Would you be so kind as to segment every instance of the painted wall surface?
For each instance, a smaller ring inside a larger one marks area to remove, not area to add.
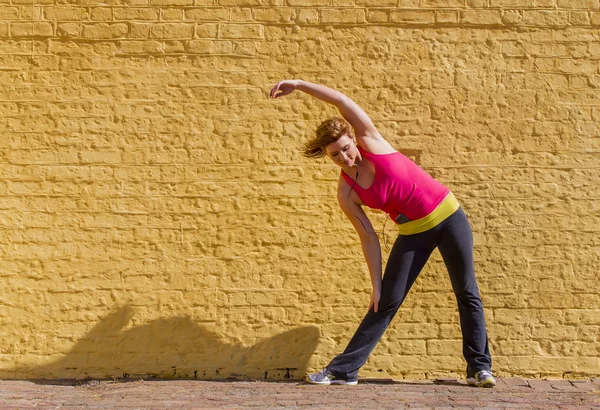
[[[302,158],[298,150],[317,125],[337,111],[299,92],[278,101],[267,98],[270,87],[281,78],[299,78],[339,88],[365,108],[385,138],[453,190],[471,220],[475,237],[476,271],[485,307],[495,372],[500,375],[569,377],[600,375],[600,200],[600,0],[0,0],[0,378],[116,377],[124,374],[209,378],[300,378],[306,370],[318,370],[342,350],[369,306],[370,284],[358,238],[336,203],[337,168],[325,160],[315,162]],[[455,299],[441,257],[436,252],[362,372],[362,377],[427,378],[463,374],[465,368]],[[379,231],[385,223],[382,213],[368,212]],[[389,221],[384,230],[392,242],[395,230]]]

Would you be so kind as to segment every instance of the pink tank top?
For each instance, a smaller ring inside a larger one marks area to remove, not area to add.
[[[449,189],[426,173],[412,161],[399,152],[384,154],[376,154],[370,153],[359,147],[358,148],[363,157],[371,162],[375,170],[375,177],[371,186],[367,189],[361,188],[352,178],[342,171],[342,176],[358,195],[364,204],[373,209],[381,210],[388,214],[390,218],[398,223],[410,221],[422,218],[430,214],[444,199],[450,193]]]

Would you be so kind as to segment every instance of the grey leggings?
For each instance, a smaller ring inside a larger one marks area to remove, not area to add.
[[[326,368],[337,377],[347,380],[356,380],[359,371],[387,328],[434,249],[438,247],[449,273],[453,290],[457,298],[463,342],[463,354],[467,362],[467,377],[472,377],[478,370],[491,370],[491,359],[482,303],[474,274],[472,230],[463,210],[459,209],[437,226],[425,232],[406,236],[400,235],[396,240],[387,263],[382,283],[382,291],[377,314],[371,308],[366,315],[343,353],[335,357]]]

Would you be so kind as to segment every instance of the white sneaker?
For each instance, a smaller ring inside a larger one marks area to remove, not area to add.
[[[496,386],[496,381],[491,372],[486,370],[478,371],[473,377],[467,377],[467,383],[472,386],[490,388]]]
[[[351,381],[336,378],[333,374],[329,372],[327,367],[320,372],[312,374],[307,374],[305,378],[307,382],[312,384],[327,385],[335,384],[346,385],[357,385],[357,380]]]

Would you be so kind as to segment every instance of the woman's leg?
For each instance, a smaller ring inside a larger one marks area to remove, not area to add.
[[[327,370],[338,378],[346,380],[356,380],[359,370],[367,360],[370,354],[382,336],[435,247],[432,234],[428,231],[421,234],[406,236],[399,236],[396,240],[387,263],[382,283],[382,291],[377,314],[371,308],[366,315],[343,353],[335,357],[327,367]]]
[[[473,239],[471,227],[462,209],[460,209],[443,222],[438,247],[448,270],[453,289],[457,300],[460,318],[460,322],[463,339],[463,354],[467,362],[467,377],[471,377],[480,370],[491,370],[491,360],[483,308],[474,272],[473,249]]]

